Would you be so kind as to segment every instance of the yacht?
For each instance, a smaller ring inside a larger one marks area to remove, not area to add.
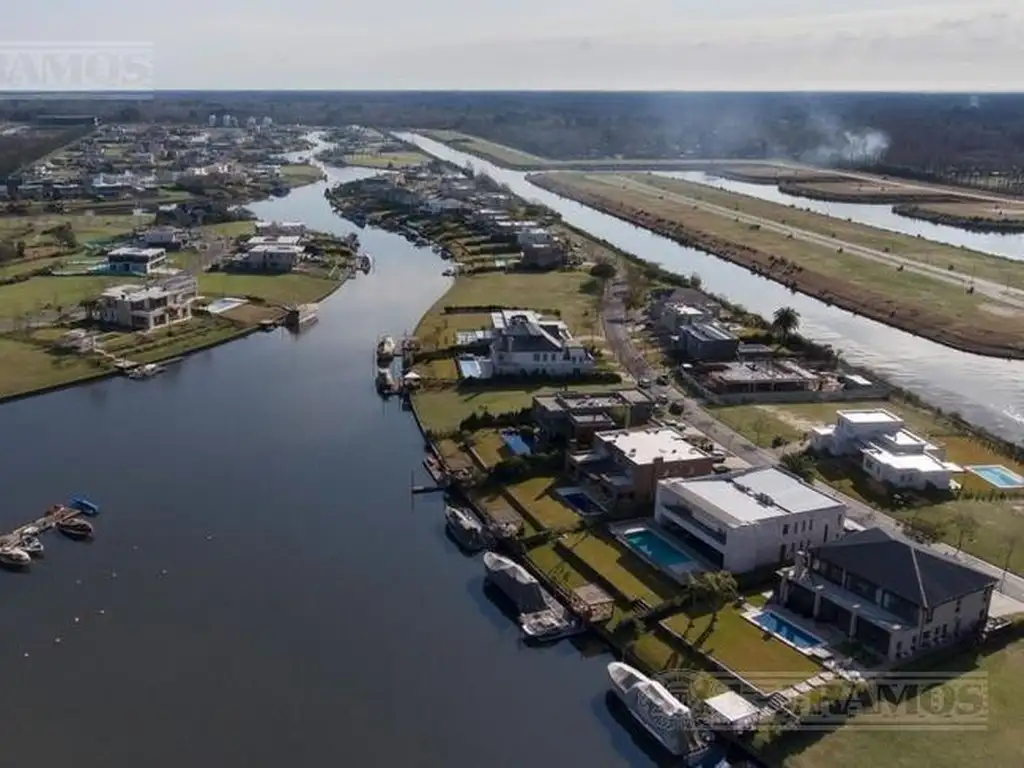
[[[646,676],[636,669],[624,663],[615,661],[607,666],[612,690],[641,725],[674,756],[685,756],[690,763],[701,758],[709,749],[709,742],[704,731],[698,729],[690,709],[680,701],[661,683]]]
[[[80,540],[90,538],[93,534],[93,526],[88,521],[78,518],[70,518],[59,521],[56,526],[60,532],[71,538]]]
[[[529,638],[538,641],[553,641],[577,635],[586,631],[586,625],[561,606],[554,605],[547,610],[532,614],[525,614],[520,617],[520,624],[524,634]]]
[[[29,566],[31,562],[31,556],[22,549],[15,547],[7,546],[0,549],[0,566],[16,570],[23,569]]]
[[[471,511],[460,507],[447,505],[445,509],[445,518],[447,527],[454,539],[468,551],[479,551],[485,547],[485,533],[483,525]]]
[[[555,640],[582,632],[586,627],[563,606],[522,566],[510,559],[489,550],[483,557],[486,571],[486,579],[512,601],[519,612],[518,621],[525,635],[536,640]]]
[[[28,534],[22,534],[17,548],[22,550],[31,556],[38,557],[43,556],[44,548],[42,542],[36,535]]]
[[[377,345],[376,352],[378,362],[390,362],[395,356],[396,348],[396,344],[394,340],[391,336],[384,336],[379,341]]]

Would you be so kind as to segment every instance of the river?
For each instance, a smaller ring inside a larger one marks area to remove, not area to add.
[[[544,650],[524,647],[514,622],[483,594],[481,560],[462,556],[443,533],[441,498],[409,495],[410,480],[424,481],[422,436],[397,401],[382,402],[372,388],[372,353],[378,333],[407,331],[448,286],[439,257],[388,233],[368,228],[357,233],[376,260],[374,273],[355,279],[322,304],[319,323],[297,337],[282,331],[257,335],[192,356],[163,376],[144,382],[114,379],[0,406],[5,496],[0,522],[8,529],[75,493],[102,504],[95,542],[82,545],[48,534],[46,557],[24,575],[0,573],[7,617],[0,644],[5,763],[86,768],[213,766],[413,765],[446,767],[651,766],[650,746],[619,723],[605,702],[607,652],[600,646],[583,654],[567,641]],[[296,219],[340,235],[356,230],[329,210],[319,183],[252,207],[265,218]],[[362,170],[331,171],[331,181],[367,175]]]
[[[1024,362],[988,358],[956,351],[790,291],[777,283],[755,276],[743,268],[682,245],[534,186],[527,181],[525,173],[506,169],[422,136],[403,132],[400,136],[435,157],[464,167],[470,165],[509,186],[515,193],[553,208],[568,222],[623,249],[680,274],[699,273],[706,289],[767,317],[781,306],[793,306],[801,315],[801,332],[820,343],[828,343],[842,350],[847,361],[870,367],[897,385],[915,393],[939,407],[960,412],[966,418],[1012,440],[1024,443]],[[987,237],[963,233],[966,239]],[[856,221],[862,220],[851,211],[847,214]],[[772,188],[752,185],[763,192]],[[872,209],[876,206],[846,206]]]

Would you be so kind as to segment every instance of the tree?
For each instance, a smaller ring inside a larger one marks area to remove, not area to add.
[[[933,544],[942,538],[946,530],[946,525],[944,521],[934,519],[934,518],[923,517],[919,514],[915,514],[914,516],[905,521],[905,525],[909,530],[911,537],[922,543],[929,544]]]
[[[728,603],[736,599],[738,592],[738,586],[735,579],[729,571],[705,572],[700,578],[704,583],[704,587],[712,610],[713,618],[717,618],[718,612]]]
[[[53,236],[62,249],[74,249],[77,245],[77,238],[70,224],[65,223],[53,229]]]
[[[772,332],[778,336],[783,340],[786,340],[795,333],[799,326],[800,322],[800,315],[793,307],[781,307],[774,312],[771,328]]]
[[[957,552],[960,552],[965,541],[969,542],[973,540],[980,525],[975,517],[966,512],[959,512],[953,519],[952,523],[958,535],[957,542]]]
[[[616,269],[615,265],[608,261],[600,261],[590,269],[590,275],[601,280],[608,280],[614,278],[616,274]]]
[[[812,459],[807,453],[787,453],[782,456],[781,463],[784,468],[806,482],[810,482],[813,478],[814,474],[814,464]]]

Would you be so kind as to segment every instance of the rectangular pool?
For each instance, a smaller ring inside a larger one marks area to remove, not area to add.
[[[501,435],[502,439],[506,446],[516,455],[528,455],[533,453],[533,449],[530,443],[520,434],[514,430],[502,430]]]
[[[772,611],[763,611],[751,619],[759,626],[796,647],[804,650],[823,645],[825,641],[801,629]]]
[[[589,496],[586,492],[576,488],[559,489],[557,493],[562,499],[576,510],[581,515],[585,517],[596,517],[604,514],[606,510]]]
[[[642,528],[622,533],[622,538],[630,547],[655,564],[675,571],[694,562],[692,558],[674,546],[667,540],[654,531],[648,528]]]
[[[995,487],[1003,489],[1013,489],[1024,488],[1024,478],[1007,468],[1001,465],[980,465],[967,467],[968,470],[982,478]]]
[[[468,379],[472,378],[481,379],[485,378],[483,368],[478,360],[470,358],[460,358],[457,362],[460,373],[463,378]]]

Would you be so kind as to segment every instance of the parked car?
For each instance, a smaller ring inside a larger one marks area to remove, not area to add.
[[[647,389],[651,388],[652,384],[651,380],[646,378],[642,378],[637,381],[637,386],[641,389]]]
[[[666,386],[670,384],[670,377],[666,374],[662,374],[657,377],[656,381],[658,385]]]

